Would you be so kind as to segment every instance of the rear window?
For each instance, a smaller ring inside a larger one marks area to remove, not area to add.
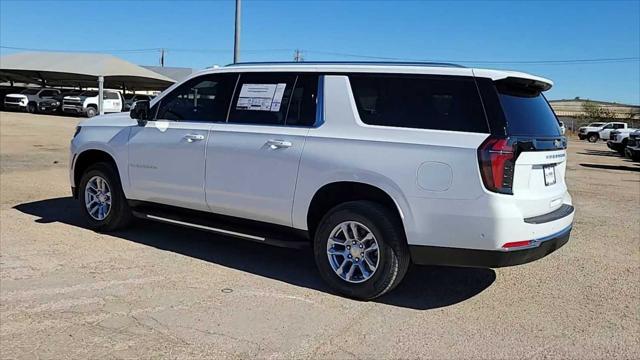
[[[349,77],[356,104],[361,119],[365,124],[394,127],[427,129],[485,133],[489,132],[488,127],[477,88],[473,79],[459,76],[443,77],[404,75],[391,75],[377,74],[355,75]]]
[[[507,132],[510,135],[523,136],[560,136],[561,133],[556,116],[545,98],[540,91],[533,89],[526,89],[504,83],[497,82],[496,87],[498,91],[500,102],[506,119],[507,127]]]

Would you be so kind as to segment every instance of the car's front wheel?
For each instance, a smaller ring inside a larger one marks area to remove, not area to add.
[[[595,133],[593,133],[588,135],[587,140],[592,143],[594,143],[598,141],[599,137],[599,135]]]
[[[321,221],[316,232],[314,242],[314,254],[316,263],[322,277],[336,291],[349,297],[365,300],[376,298],[391,290],[401,282],[409,266],[410,258],[401,222],[395,214],[380,204],[368,201],[353,201],[336,206],[327,213]]]
[[[97,115],[97,109],[91,106],[86,109],[86,117],[91,118]]]
[[[90,228],[99,231],[112,231],[126,227],[132,221],[132,215],[126,199],[122,190],[117,171],[110,163],[102,162],[92,165],[85,171],[80,181],[78,198],[84,215],[88,222]]]

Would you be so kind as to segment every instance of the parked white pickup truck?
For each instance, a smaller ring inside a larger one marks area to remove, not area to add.
[[[4,100],[4,107],[7,109],[14,109],[36,113],[41,102],[45,100],[50,99],[60,94],[60,90],[49,88],[29,88],[23,90],[19,93],[13,93],[7,94]]]
[[[629,126],[623,122],[613,122],[605,123],[599,122],[595,122],[591,123],[585,127],[580,127],[578,131],[578,136],[580,140],[586,139],[590,142],[597,142],[598,139],[602,139],[606,141],[609,137],[609,133],[613,130],[626,128]]]
[[[636,131],[638,129],[630,128],[624,128],[622,129],[618,129],[610,132],[609,140],[607,142],[607,146],[612,150],[617,151],[621,155],[625,155],[625,149],[627,146],[630,134]]]
[[[98,91],[86,91],[77,95],[64,97],[62,107],[62,111],[67,113],[82,114],[89,118],[98,114]],[[123,111],[124,101],[120,92],[111,90],[104,90],[103,99],[104,112],[107,113],[119,112]]]

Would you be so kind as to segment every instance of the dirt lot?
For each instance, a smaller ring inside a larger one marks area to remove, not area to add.
[[[320,280],[308,251],[281,249],[153,223],[141,223],[136,228],[110,235],[101,235],[85,229],[76,204],[69,196],[67,144],[79,119],[14,113],[0,113],[0,203],[0,358],[148,358],[247,357],[274,358],[640,358],[640,166],[618,157],[603,144],[570,141],[568,180],[578,214],[570,243],[545,259],[524,266],[494,270],[450,268],[413,267],[402,285],[393,293],[374,302],[358,302],[332,295]]]

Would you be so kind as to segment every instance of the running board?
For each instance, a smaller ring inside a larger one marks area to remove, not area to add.
[[[235,218],[202,212],[178,208],[173,209],[166,207],[142,206],[138,205],[131,209],[134,217],[206,231],[218,234],[281,247],[298,249],[308,247],[311,243],[306,236],[306,232],[291,228]]]

